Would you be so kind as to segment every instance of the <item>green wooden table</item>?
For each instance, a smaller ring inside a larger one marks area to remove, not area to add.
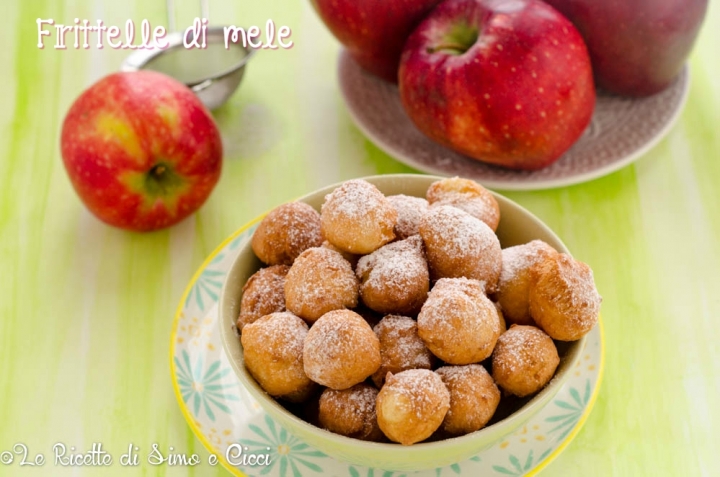
[[[117,69],[126,51],[37,49],[36,17],[71,23],[74,18],[102,18],[106,24],[122,24],[129,18],[164,24],[165,6],[163,0],[22,0],[0,4],[0,213],[0,453],[24,442],[32,455],[41,452],[48,456],[57,441],[86,452],[95,441],[117,456],[131,443],[148,450],[152,443],[181,452],[201,454],[203,465],[194,468],[161,466],[80,468],[0,466],[0,476],[46,475],[201,476],[228,475],[222,468],[207,466],[207,454],[184,421],[171,388],[167,355],[173,312],[194,270],[211,250],[239,226],[273,206],[329,183],[364,175],[413,171],[375,148],[353,125],[340,99],[335,71],[338,47],[305,0],[211,1],[211,18],[239,25],[263,24],[268,18],[293,28],[294,49],[263,52],[251,61],[244,84],[228,105],[215,113],[224,137],[226,153],[222,180],[201,212],[169,230],[140,236],[104,226],[87,212],[75,196],[61,163],[58,144],[61,121],[74,98],[95,80]],[[591,265],[604,300],[603,311],[607,345],[605,377],[595,408],[581,433],[541,475],[579,476],[719,475],[720,409],[720,192],[720,3],[711,1],[709,16],[692,58],[692,89],[686,110],[666,139],[632,166],[590,183],[556,190],[507,194],[546,221],[562,238],[577,257]],[[177,0],[182,25],[199,12],[194,0]]]

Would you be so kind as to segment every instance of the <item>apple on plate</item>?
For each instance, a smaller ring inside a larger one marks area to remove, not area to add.
[[[407,38],[415,27],[440,0],[310,0],[323,21],[340,43],[345,46],[354,60],[366,70],[388,81],[396,83],[398,66],[403,47]]]
[[[596,98],[589,56],[579,32],[569,21],[553,8],[539,0],[446,0],[435,8],[409,37],[403,52],[399,73],[399,88],[403,107],[419,129],[433,140],[474,159],[514,169],[534,170],[547,166],[557,160],[581,135],[591,120]]]
[[[544,0],[556,8],[574,23],[584,38],[590,53],[596,80],[599,87],[618,94],[633,96],[647,96],[666,89],[680,73],[696,39],[707,9],[709,0]]]
[[[113,74],[98,81],[78,97],[65,117],[61,135],[61,147],[64,164],[74,188],[88,209],[101,220],[113,226],[138,231],[148,231],[170,226],[194,212],[204,203],[219,179],[222,161],[221,137],[212,117],[192,91],[178,81],[156,72],[139,71]]]

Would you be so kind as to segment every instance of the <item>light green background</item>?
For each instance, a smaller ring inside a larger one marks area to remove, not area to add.
[[[194,270],[218,243],[251,218],[282,202],[332,182],[369,174],[412,171],[377,149],[354,127],[340,99],[335,70],[338,47],[305,0],[211,0],[211,19],[239,25],[263,25],[268,18],[293,28],[294,49],[261,52],[253,59],[241,89],[216,116],[224,136],[226,153],[222,180],[201,212],[172,229],[142,236],[112,229],[92,218],[76,198],[61,164],[58,144],[61,121],[73,99],[96,79],[117,69],[126,52],[107,49],[81,51],[37,50],[36,17],[51,18],[69,24],[75,18],[102,18],[106,24],[122,24],[129,18],[164,23],[165,8],[163,0],[3,0],[0,4],[0,370],[0,453],[20,442],[50,458],[53,443],[62,442],[86,452],[97,441],[117,459],[132,441],[145,455],[155,441],[164,449],[200,453],[204,465],[194,468],[160,467],[62,468],[46,464],[42,469],[0,466],[0,476],[48,475],[197,476],[228,475],[223,469],[207,467],[207,454],[186,425],[172,394],[168,362],[169,337],[174,309]],[[720,475],[717,446],[720,437],[720,197],[720,3],[712,2],[707,22],[692,58],[692,89],[686,111],[668,137],[634,165],[591,183],[557,190],[506,194],[546,220],[578,258],[592,265],[602,295],[607,345],[605,379],[594,411],[576,440],[541,474],[567,476]],[[180,24],[187,24],[198,11],[195,0],[178,0]]]

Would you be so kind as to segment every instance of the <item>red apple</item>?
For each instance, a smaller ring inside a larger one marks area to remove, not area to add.
[[[708,0],[546,0],[572,21],[583,35],[590,53],[596,80],[599,87],[618,94],[634,96],[644,96],[654,94],[668,87],[681,71],[695,41],[707,8]]]
[[[156,72],[140,71],[113,74],[102,79],[81,94],[71,107],[64,121],[61,138],[63,161],[73,186],[83,202],[99,219],[114,226],[137,231],[148,231],[169,226],[183,219],[198,209],[208,197],[218,180],[221,172],[222,146],[219,132],[211,116],[191,90],[176,80]]]
[[[414,28],[440,0],[310,0],[321,18],[333,34],[348,50],[357,63],[373,74],[393,83],[397,83],[397,71],[401,53],[406,40]]]
[[[553,8],[538,0],[445,0],[420,24],[407,41],[402,57],[399,75],[399,86],[402,103],[407,113],[420,130],[437,142],[475,159],[515,169],[539,169],[557,160],[580,136],[589,124],[595,104],[595,93],[589,56],[580,34],[570,22]]]

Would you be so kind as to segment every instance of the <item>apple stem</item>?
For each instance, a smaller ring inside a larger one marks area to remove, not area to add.
[[[149,170],[146,177],[145,186],[148,191],[155,195],[167,195],[170,190],[178,184],[178,177],[168,165],[163,163],[158,163]]]
[[[435,53],[441,51],[446,51],[449,53],[453,53],[459,55],[465,53],[468,49],[467,45],[465,45],[459,42],[448,42],[437,47],[428,49],[428,53]]]

